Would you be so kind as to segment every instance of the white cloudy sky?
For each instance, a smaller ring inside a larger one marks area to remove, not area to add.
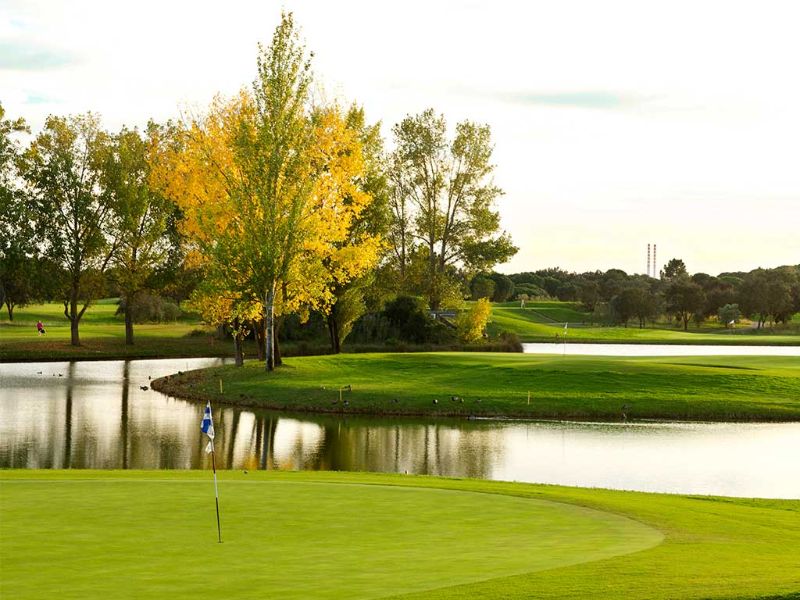
[[[571,270],[618,268],[643,273],[647,242],[658,243],[660,266],[673,255],[684,259],[691,271],[715,272],[800,263],[800,2],[569,2],[471,2],[229,1],[0,1],[0,99],[11,117],[24,116],[37,130],[48,113],[101,112],[109,129],[177,116],[180,105],[205,105],[215,92],[231,93],[254,78],[256,42],[268,42],[282,8],[294,11],[308,45],[325,96],[364,103],[370,119],[383,121],[385,136],[401,117],[433,106],[454,122],[466,118],[491,124],[495,143],[496,181],[506,192],[499,205],[505,226],[521,250],[501,271],[512,272],[558,265]]]

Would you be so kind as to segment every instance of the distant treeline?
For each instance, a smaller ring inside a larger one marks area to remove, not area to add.
[[[747,272],[727,272],[714,276],[704,273],[689,274],[683,260],[671,259],[657,278],[628,273],[618,269],[578,273],[552,268],[506,275],[496,273],[475,275],[470,284],[472,299],[489,298],[497,303],[509,300],[551,299],[579,302],[594,322],[626,325],[633,320],[643,327],[647,321],[653,321],[664,316],[680,320],[686,330],[690,321],[700,324],[712,317],[727,325],[735,324],[743,316],[753,320],[759,329],[766,324],[787,323],[800,309],[800,265],[754,270]]]

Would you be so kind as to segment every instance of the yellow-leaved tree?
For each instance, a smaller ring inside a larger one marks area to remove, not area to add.
[[[460,340],[465,343],[476,343],[482,340],[491,312],[491,306],[488,298],[482,298],[477,301],[468,309],[459,314],[457,320],[457,329]]]
[[[265,331],[265,366],[268,371],[275,369],[275,315],[327,308],[332,300],[331,286],[358,276],[376,263],[381,241],[376,235],[350,236],[353,225],[372,200],[358,185],[364,167],[358,134],[349,129],[338,106],[311,109],[309,95],[311,80],[310,64],[296,32],[291,14],[285,14],[268,49],[259,48],[258,73],[251,92],[243,91],[233,100],[216,99],[206,114],[185,123],[178,143],[171,144],[158,159],[162,166],[154,170],[164,192],[176,201],[185,214],[184,230],[192,239],[206,273],[204,287],[212,305],[223,306],[226,293],[231,299],[230,307],[260,305]]]

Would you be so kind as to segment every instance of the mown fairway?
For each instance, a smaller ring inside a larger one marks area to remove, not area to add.
[[[518,303],[493,304],[489,331],[493,333],[504,331],[515,332],[523,342],[554,341],[556,336],[562,336],[564,322],[570,323],[567,334],[569,340],[579,342],[627,343],[684,344],[800,345],[800,336],[796,329],[779,329],[774,332],[769,328],[759,331],[743,326],[733,330],[716,325],[706,325],[698,330],[692,323],[687,333],[681,328],[662,326],[641,329],[633,322],[627,327],[605,327],[589,325],[589,315],[578,311],[575,303],[557,302],[529,302],[523,310]]]
[[[412,354],[367,354],[289,358],[272,376],[265,373],[260,363],[250,362],[240,369],[230,366],[190,372],[153,385],[173,395],[282,409],[393,414],[496,415],[567,419],[589,419],[658,418],[686,420],[794,420],[800,418],[800,357],[601,357],[486,353],[416,353]],[[224,394],[220,394],[218,381],[222,380]]]
[[[210,472],[11,471],[1,473],[0,553],[3,567],[2,596],[10,598],[253,598],[384,598],[410,594],[415,598],[745,598],[785,594],[800,589],[800,501],[724,500],[492,482],[383,475],[289,472],[223,472],[220,483],[224,544],[217,544]]]

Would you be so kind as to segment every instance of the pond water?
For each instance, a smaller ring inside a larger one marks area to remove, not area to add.
[[[738,356],[795,356],[800,357],[800,346],[740,346],[728,345],[628,344],[600,344],[578,343],[569,342],[565,344],[552,342],[553,343],[522,343],[524,353],[549,354],[616,356],[711,356],[715,355]]]
[[[611,424],[405,418],[401,419],[300,415],[216,407],[217,463],[220,468],[343,470],[399,472],[667,492],[800,499],[800,423],[768,424],[637,423]],[[0,364],[0,468],[188,469],[209,467],[209,457],[203,451],[206,440],[199,430],[203,407],[144,389],[154,377],[220,363],[219,359],[159,360]]]

